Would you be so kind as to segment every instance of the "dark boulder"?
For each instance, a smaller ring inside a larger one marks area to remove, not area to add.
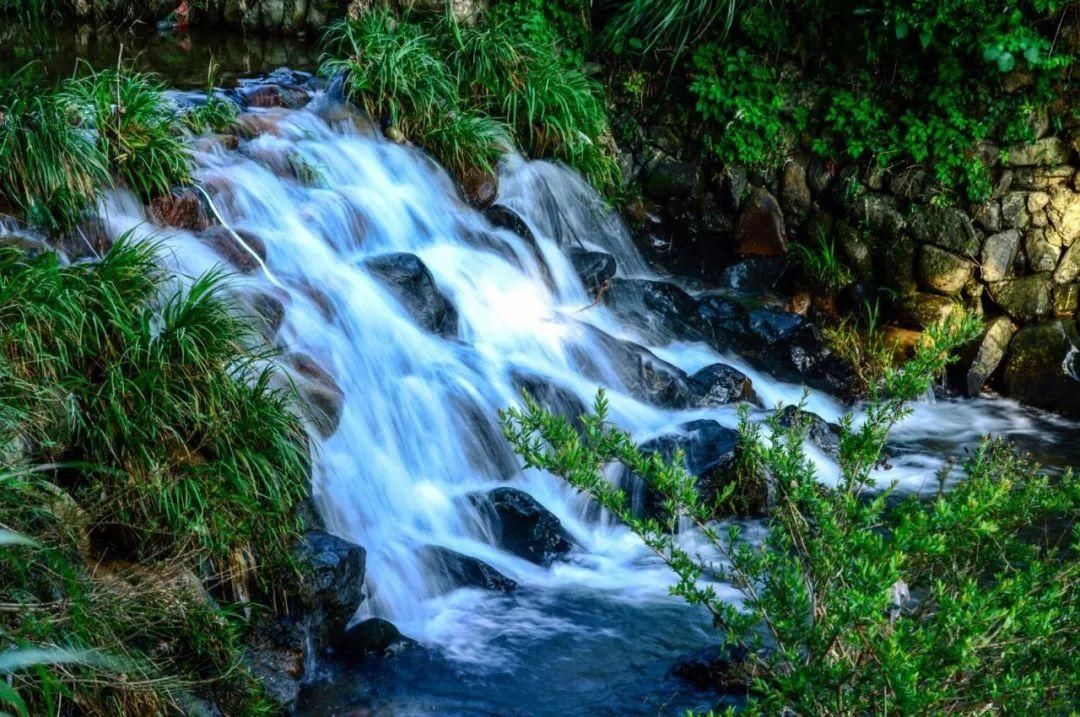
[[[685,458],[684,468],[695,478],[698,491],[705,502],[714,501],[720,491],[732,478],[737,459],[738,432],[722,426],[714,420],[701,419],[685,423],[679,426],[677,431],[656,437],[641,444],[640,449],[643,454],[656,453],[665,461],[673,460],[676,451],[682,450]],[[666,519],[662,497],[639,476],[629,473],[634,512],[639,516]]]
[[[675,340],[690,340],[699,339],[700,335],[692,323],[696,305],[694,298],[677,286],[668,282],[639,279],[616,278],[611,280],[603,296],[604,304],[620,319],[641,331],[647,340],[665,343]]]
[[[720,272],[717,282],[718,287],[735,293],[747,295],[760,295],[776,289],[783,280],[788,268],[787,256],[749,256],[741,259],[727,266]]]
[[[443,336],[456,336],[458,321],[457,310],[438,288],[430,271],[417,256],[407,253],[391,253],[370,258],[364,261],[365,268],[389,290],[421,327]]]
[[[1004,364],[1003,375],[1006,392],[1012,397],[1035,406],[1071,416],[1080,417],[1080,335],[1073,321],[1053,320],[1021,328],[1012,338]]]
[[[798,424],[805,430],[807,440],[828,455],[836,458],[839,454],[841,430],[839,426],[832,424],[815,414],[793,405],[789,405],[778,411],[778,420],[780,425],[786,429]]]
[[[696,191],[700,182],[701,175],[698,167],[688,162],[665,158],[658,160],[647,172],[644,181],[643,190],[646,195],[652,198],[661,200],[690,195]]]
[[[480,513],[486,517],[496,544],[511,553],[542,566],[549,565],[554,559],[564,557],[574,548],[575,542],[557,518],[527,493],[513,488],[501,487],[485,493],[475,493],[468,496],[470,502]]]
[[[680,369],[659,358],[643,347],[630,341],[615,338],[588,324],[580,324],[593,346],[575,347],[574,363],[581,372],[593,380],[603,383],[612,378],[605,365],[597,362],[597,354],[607,356],[611,359],[610,369],[629,394],[638,400],[669,408],[682,408],[688,405],[692,394],[688,375]]]
[[[602,252],[574,248],[569,251],[569,259],[588,293],[594,295],[610,280],[614,277],[617,269],[615,259],[609,254]]]
[[[364,599],[363,590],[366,553],[363,547],[322,531],[308,531],[304,536],[298,548],[296,556],[299,562],[306,567],[301,585],[300,597],[303,604],[322,616],[322,633],[332,640],[342,634]]]
[[[699,690],[713,690],[723,694],[746,694],[749,690],[749,679],[746,668],[750,653],[746,648],[737,646],[712,646],[694,651],[678,659],[669,672]]]
[[[490,206],[496,199],[498,192],[498,178],[495,173],[474,167],[467,170],[458,178],[463,197],[467,203],[476,208],[482,208]]]
[[[748,312],[747,321],[750,347],[758,354],[758,361],[763,367],[781,379],[801,382],[820,389],[842,394],[850,391],[852,382],[852,368],[836,357],[827,346],[817,326],[798,314],[772,309],[758,309]]]
[[[334,656],[340,659],[359,660],[369,656],[382,656],[402,650],[416,644],[413,640],[406,637],[390,621],[380,618],[369,618],[349,628],[334,644]]]
[[[739,346],[743,343],[748,332],[747,320],[748,310],[743,304],[718,294],[712,294],[700,297],[693,314],[693,321],[696,328],[712,344],[722,350]]]
[[[758,400],[749,378],[742,372],[728,365],[718,363],[707,366],[691,376],[691,384],[693,392],[692,405],[696,407],[715,407],[743,401],[757,404]]]
[[[510,592],[517,588],[517,583],[486,563],[476,558],[439,546],[425,546],[419,550],[421,557],[434,573],[432,577],[433,587],[440,592],[447,592],[459,588],[476,588],[499,592]]]

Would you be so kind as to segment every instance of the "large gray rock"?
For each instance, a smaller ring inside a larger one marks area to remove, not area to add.
[[[289,353],[283,359],[293,370],[293,377],[300,399],[300,407],[305,417],[323,438],[328,438],[335,433],[342,417],[344,405],[344,393],[330,374],[317,363],[315,359],[306,354]]]
[[[962,210],[952,207],[923,206],[918,208],[911,220],[911,227],[914,237],[921,243],[929,243],[973,259],[978,257],[980,246],[978,237],[969,217]]]
[[[662,157],[647,169],[642,189],[647,197],[662,200],[688,196],[695,193],[701,180],[700,171],[697,166],[689,162]]]
[[[1021,229],[1027,227],[1030,222],[1030,216],[1027,210],[1027,193],[1019,191],[1005,193],[1001,201],[1001,222],[1003,227]]]
[[[617,269],[616,260],[609,254],[602,252],[574,248],[569,251],[569,259],[588,293],[594,296],[610,280],[614,277]]]
[[[608,281],[608,287],[603,294],[603,302],[613,313],[625,322],[639,330],[646,339],[663,345],[677,339],[697,339],[697,332],[690,322],[696,307],[696,300],[679,287],[668,282],[641,279],[615,278]]]
[[[517,583],[491,566],[477,558],[463,554],[445,547],[427,545],[418,550],[420,557],[429,567],[429,577],[432,589],[438,593],[445,593],[460,588],[474,588],[500,592],[510,592],[516,589]]]
[[[968,260],[932,245],[925,245],[920,249],[918,264],[918,272],[921,283],[924,287],[947,296],[957,296],[972,277],[973,273],[972,263]]]
[[[1080,416],[1080,335],[1074,321],[1054,320],[1021,329],[1013,338],[1004,367],[1004,384],[1009,395],[1026,403],[1072,416]]]
[[[993,301],[1017,321],[1024,324],[1033,322],[1049,315],[1052,309],[1051,284],[1049,274],[1034,274],[1006,280],[989,285],[989,292]]]
[[[1021,233],[1015,229],[1002,232],[989,236],[983,244],[981,255],[981,277],[984,282],[994,282],[1003,280],[1010,274],[1020,247]]]
[[[986,330],[978,342],[978,346],[964,377],[964,388],[966,395],[973,397],[978,395],[987,381],[998,368],[1006,354],[1010,342],[1018,327],[1007,317],[1002,316],[991,320],[987,325]]]
[[[861,198],[857,206],[859,216],[874,235],[894,240],[898,237],[907,225],[907,221],[901,212],[897,200],[892,196],[881,194],[868,194]]]

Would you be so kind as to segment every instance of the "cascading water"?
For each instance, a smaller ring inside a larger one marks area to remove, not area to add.
[[[265,267],[237,279],[238,289],[250,296],[269,295],[286,307],[277,341],[290,356],[306,355],[330,374],[344,399],[336,432],[319,441],[313,490],[330,530],[362,545],[369,551],[363,616],[384,616],[439,657],[412,672],[410,685],[392,684],[362,698],[393,701],[395,714],[514,714],[657,713],[667,703],[672,713],[697,703],[692,693],[679,696],[663,676],[673,656],[708,642],[707,619],[667,595],[671,574],[628,530],[595,517],[583,499],[550,475],[522,473],[498,432],[497,411],[518,401],[522,379],[560,388],[589,405],[599,385],[609,388],[613,420],[643,439],[706,417],[732,428],[737,420],[733,407],[671,410],[632,397],[607,336],[644,341],[586,292],[565,251],[575,246],[614,255],[621,276],[651,275],[619,220],[575,174],[555,165],[509,158],[502,168],[498,203],[514,211],[530,228],[536,244],[493,224],[459,200],[450,178],[421,152],[388,142],[347,119],[327,125],[320,97],[307,110],[262,110],[246,124],[258,132],[235,149],[202,140],[196,147],[196,175],[235,242],[256,237],[265,245]],[[528,493],[561,521],[578,546],[568,558],[543,568],[489,541],[490,526],[466,496],[508,484]],[[972,442],[981,434],[1031,430],[1015,420],[1038,421],[1015,408],[996,414],[967,402],[920,407],[898,433],[901,443],[913,447],[936,435],[945,421],[965,429],[951,441]],[[748,373],[765,405],[799,402],[804,388],[772,380],[736,356],[721,356],[703,343],[671,343],[653,348],[657,356],[689,372],[722,360]],[[441,324],[423,325],[372,265],[416,268],[400,252],[418,256],[452,309],[443,306]],[[513,594],[453,587],[425,546],[439,546],[481,559],[521,585]],[[166,239],[179,274],[194,276],[220,263],[223,257],[191,233],[175,230]],[[154,231],[132,196],[115,193],[103,211],[112,233]],[[886,476],[917,486],[932,476],[941,459],[903,450]],[[844,409],[827,395],[811,391],[807,406],[830,421]],[[819,456],[824,478],[834,470],[829,459]]]

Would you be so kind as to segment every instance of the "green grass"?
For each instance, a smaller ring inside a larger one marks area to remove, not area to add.
[[[602,88],[567,57],[552,33],[526,32],[522,18],[512,12],[494,13],[472,26],[463,26],[448,17],[426,22],[397,17],[383,6],[369,11],[354,20],[342,20],[329,28],[324,38],[323,74],[345,71],[349,95],[374,118],[387,120],[407,135],[427,147],[457,175],[468,168],[488,169],[501,151],[504,133],[530,156],[562,160],[581,171],[602,190],[612,190],[618,185],[618,169],[612,154]]]
[[[168,193],[174,185],[186,183],[190,180],[190,159],[187,147],[176,130],[180,119],[176,110],[164,95],[164,87],[151,75],[120,69],[93,71],[85,69],[82,75],[65,83],[62,90],[62,98],[69,112],[82,123],[97,130],[97,142],[108,161],[110,170],[117,175],[144,201]]]
[[[294,410],[292,393],[275,388],[273,355],[261,349],[248,324],[225,298],[222,274],[208,274],[180,287],[157,262],[154,245],[121,239],[100,262],[62,267],[51,254],[30,260],[14,250],[0,250],[0,438],[6,479],[0,482],[0,530],[33,538],[34,545],[9,546],[0,556],[0,582],[6,585],[5,599],[26,606],[14,612],[0,610],[0,649],[77,649],[109,654],[112,664],[58,664],[20,670],[12,683],[32,714],[54,713],[57,699],[75,700],[89,714],[167,714],[180,692],[205,683],[234,703],[235,714],[261,713],[258,687],[238,665],[244,622],[227,603],[206,601],[202,582],[222,597],[271,596],[297,574],[291,555],[301,528],[294,508],[307,494],[309,456],[306,435]]]
[[[17,78],[0,91],[0,196],[30,222],[49,230],[64,229],[74,224],[92,204],[101,189],[110,183],[105,159],[88,133],[72,126],[64,105],[52,90],[23,86]]]

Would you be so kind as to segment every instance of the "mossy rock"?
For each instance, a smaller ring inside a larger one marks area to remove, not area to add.
[[[1022,328],[1011,341],[1003,375],[1006,390],[1010,396],[1026,403],[1072,416],[1080,416],[1080,333],[1073,321],[1055,320]]]

